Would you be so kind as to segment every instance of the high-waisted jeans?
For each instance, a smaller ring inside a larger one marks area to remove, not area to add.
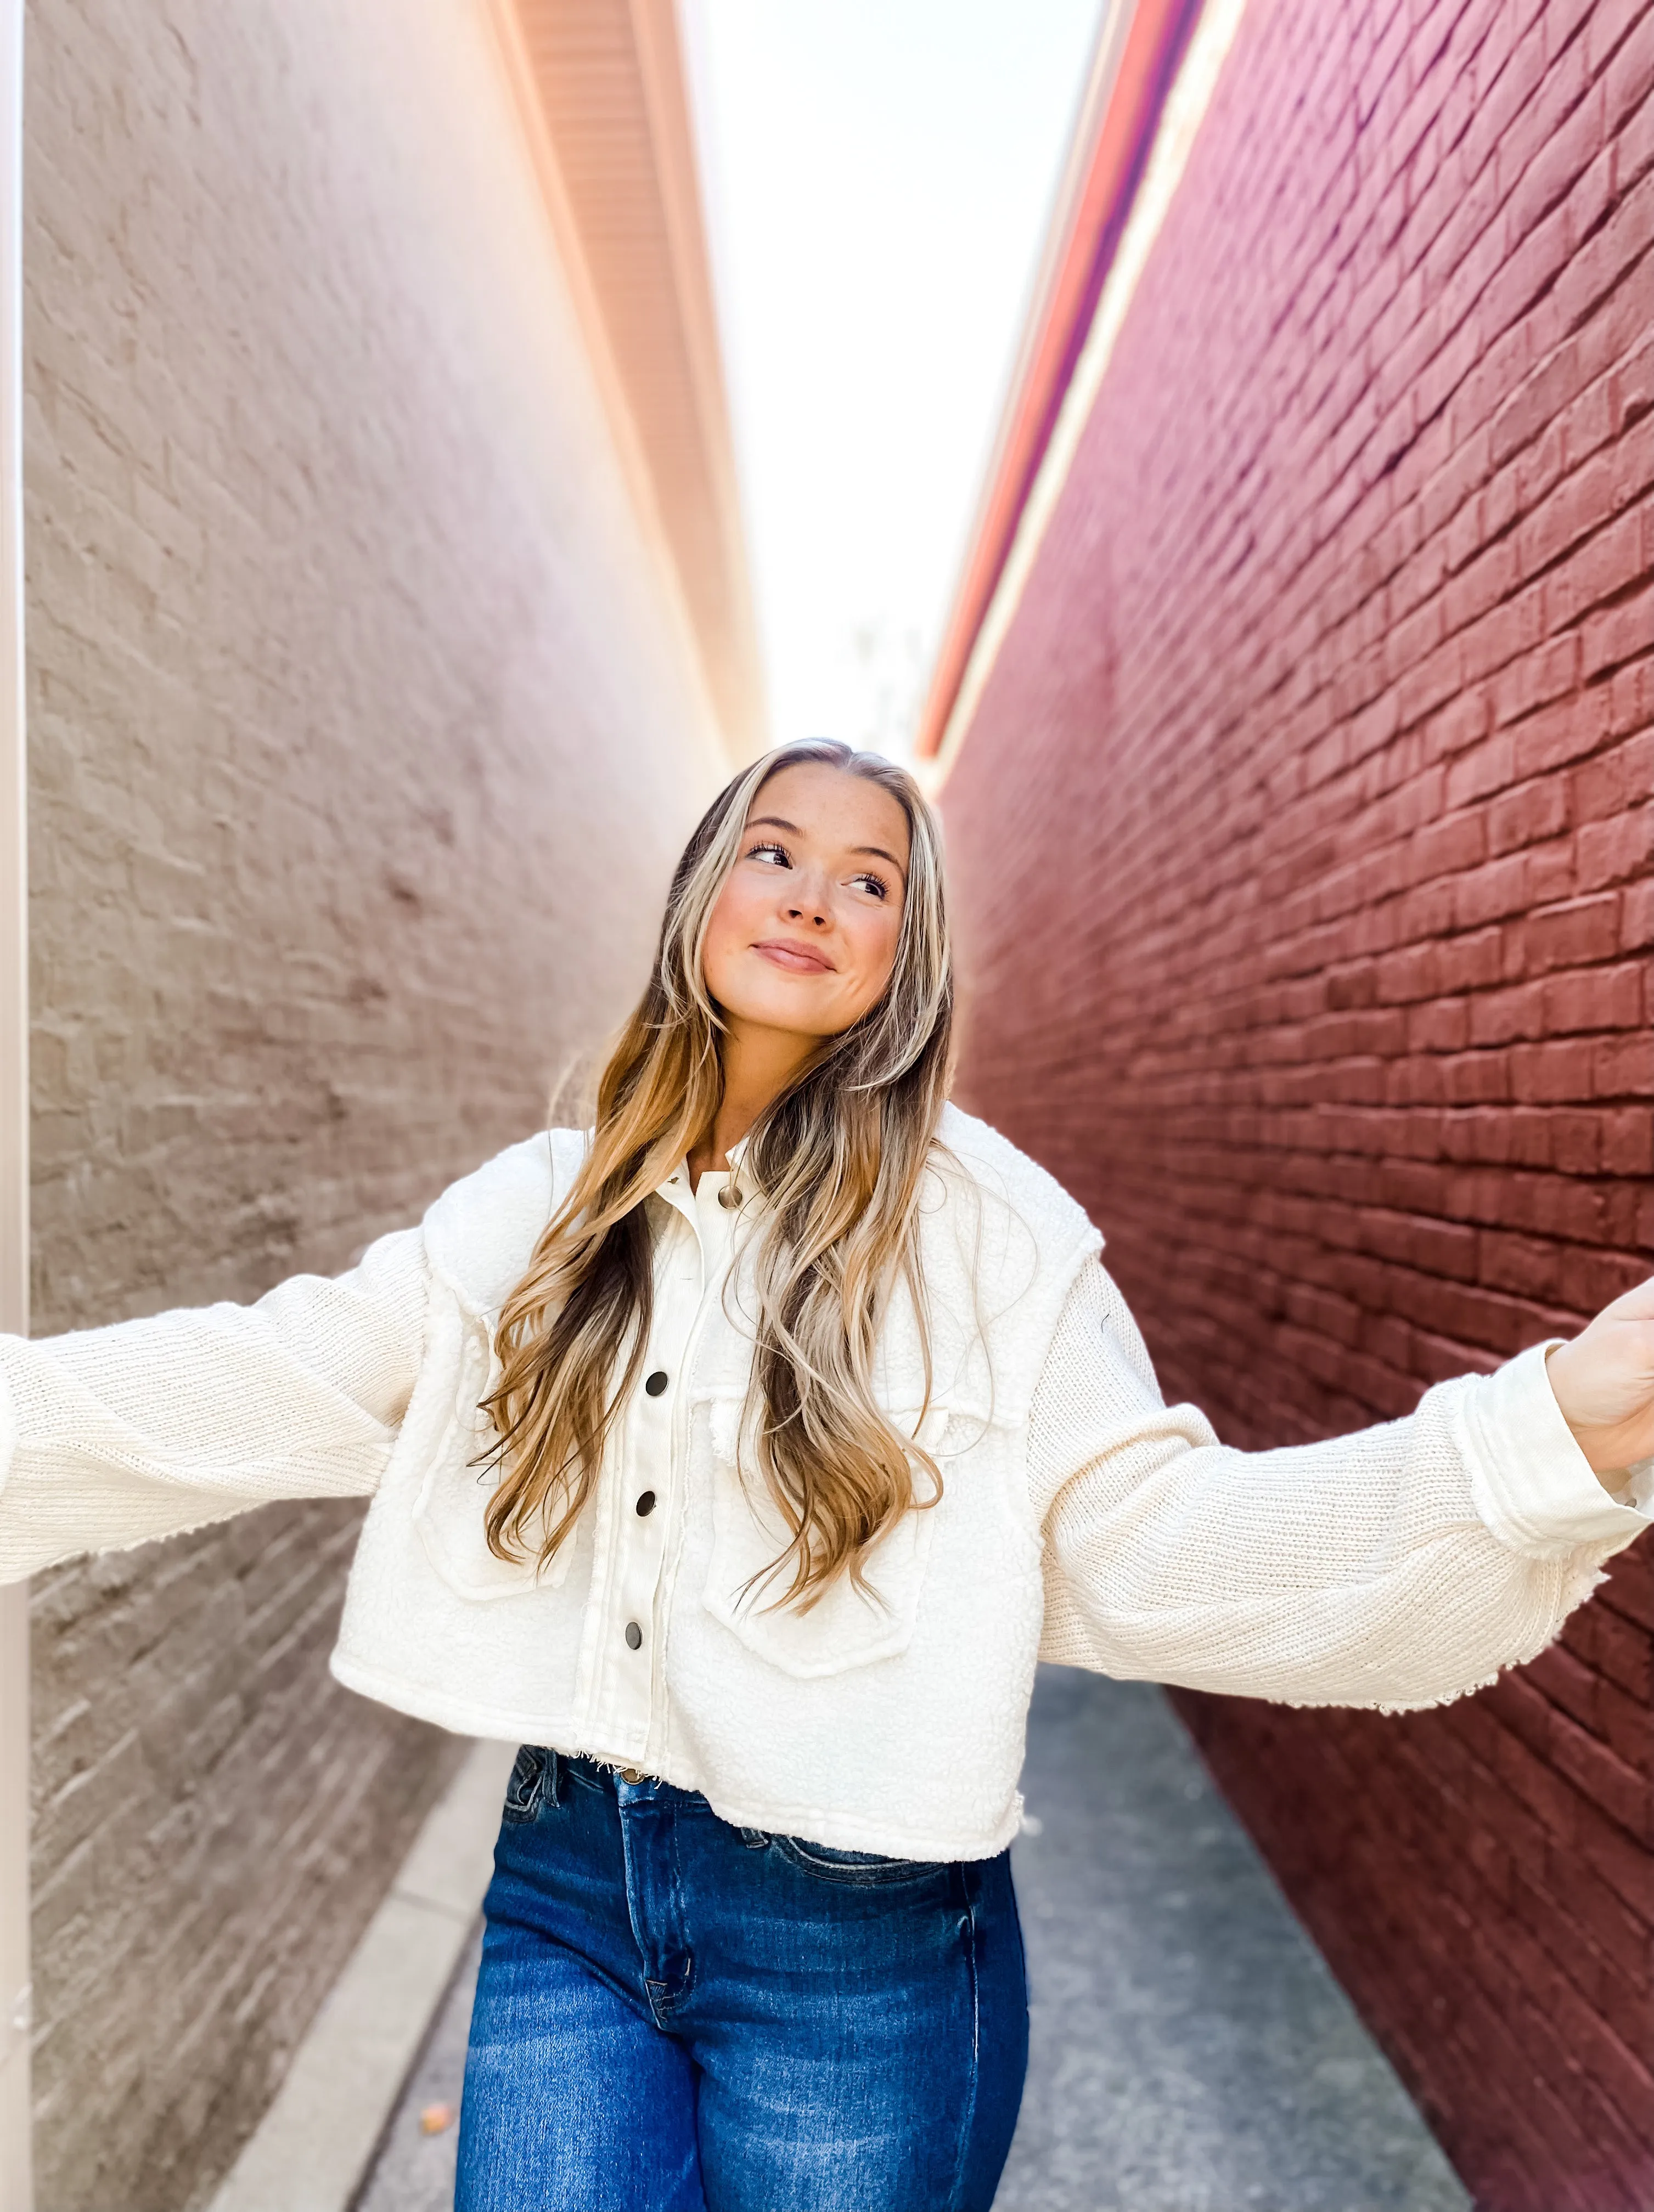
[[[1010,2143],[1026,2067],[1027,2017],[1024,1958],[1007,1854],[976,1863],[916,1863],[840,1850],[729,1826],[698,1795],[530,1747],[519,1754],[500,1834],[467,2058],[455,2212],[988,2212]]]

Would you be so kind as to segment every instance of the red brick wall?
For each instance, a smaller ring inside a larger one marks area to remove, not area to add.
[[[965,1097],[1041,1156],[1093,1209],[1172,1393],[1196,1397],[1234,1443],[1291,1442],[1405,1412],[1432,1378],[1490,1363],[1577,1319],[1650,1269],[1651,786],[1654,786],[1654,15],[1643,6],[1278,0],[1249,13],[1131,312],[1042,551],[945,795],[971,998]],[[1183,1699],[1205,1753],[1488,2212],[1625,2212],[1654,2204],[1651,1554],[1638,1547],[1545,1658],[1475,1698],[1406,1719]]]

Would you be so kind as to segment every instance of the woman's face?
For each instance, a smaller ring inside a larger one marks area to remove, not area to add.
[[[907,818],[899,801],[876,784],[820,762],[780,768],[764,782],[752,801],[735,865],[714,907],[704,942],[704,971],[708,992],[733,1026],[787,1032],[804,1040],[842,1034],[879,1000],[891,975],[901,927],[909,854]]]

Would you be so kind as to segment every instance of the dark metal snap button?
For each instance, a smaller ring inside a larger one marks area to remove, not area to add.
[[[626,1625],[624,1635],[626,1644],[631,1650],[635,1650],[641,1647],[642,1638],[642,1626],[634,1620]]]
[[[635,1511],[638,1516],[645,1517],[652,1512],[656,1504],[656,1494],[651,1490],[646,1490],[636,1498]]]
[[[721,1206],[727,1210],[734,1206],[737,1202],[733,1189],[727,1184],[718,1192],[718,1202]]]
[[[647,1394],[653,1397],[658,1397],[667,1389],[669,1378],[666,1370],[654,1370],[647,1377],[644,1386]]]

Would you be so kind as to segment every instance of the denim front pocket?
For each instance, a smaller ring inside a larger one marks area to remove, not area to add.
[[[555,1754],[542,1747],[526,1745],[520,1747],[507,1788],[502,1815],[505,1824],[518,1825],[532,1822],[537,1817],[543,1799]]]
[[[813,1878],[851,1887],[884,1887],[933,1878],[947,1871],[947,1863],[916,1861],[860,1851],[842,1850],[790,1836],[775,1835],[769,1839],[789,1863]]]

